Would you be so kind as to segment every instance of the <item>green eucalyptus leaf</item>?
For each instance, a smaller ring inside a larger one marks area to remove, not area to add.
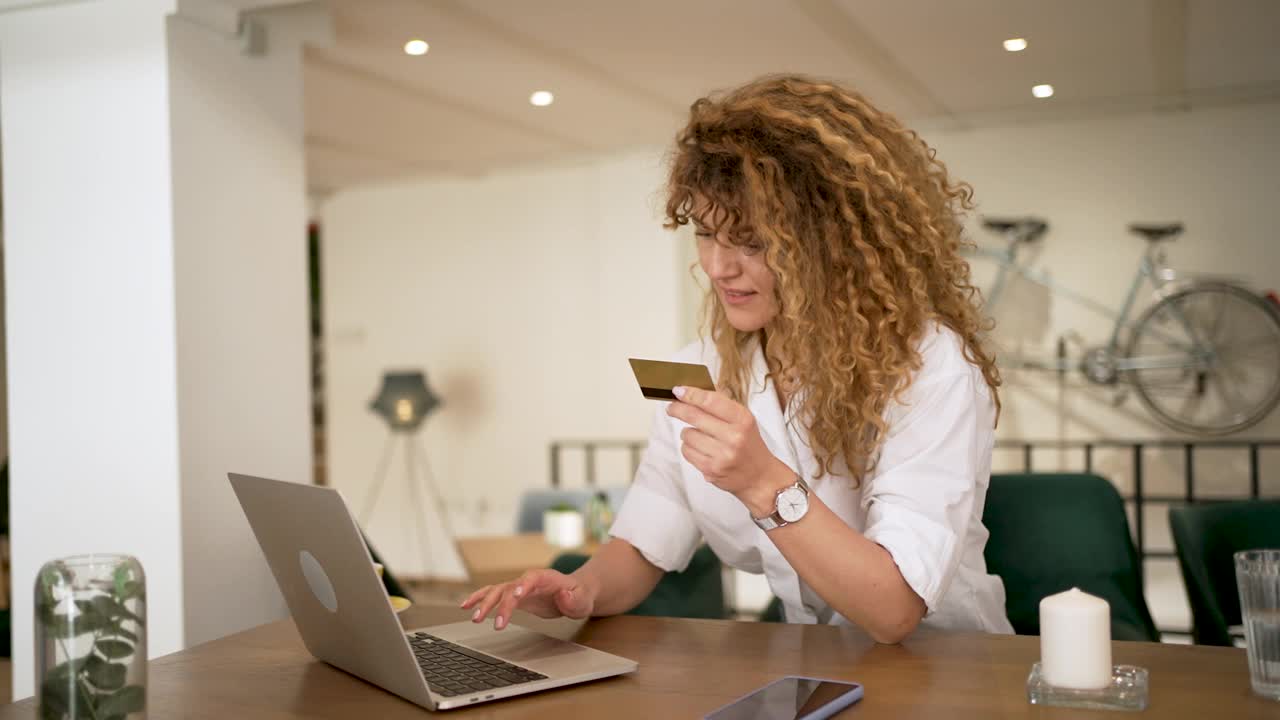
[[[102,615],[112,620],[123,618],[137,622],[141,622],[140,618],[132,612],[122,603],[109,596],[103,595],[93,597],[91,602],[95,609]]]
[[[76,681],[76,687],[78,691],[70,711],[70,718],[73,720],[80,720],[83,718],[92,718],[96,715],[94,709],[96,705],[95,698],[99,695],[82,679]]]
[[[113,578],[116,596],[121,598],[124,594],[125,586],[130,580],[130,567],[128,563],[119,565],[113,572]]]
[[[98,716],[123,717],[129,714],[144,711],[146,704],[146,691],[144,687],[137,685],[132,685],[123,688],[101,698],[98,705]]]
[[[47,672],[46,677],[46,681],[51,680],[64,681],[72,675],[80,672],[88,660],[87,654],[86,656],[58,664]]]
[[[46,636],[58,639],[69,639],[84,631],[72,624],[68,616],[61,614],[56,614],[51,617],[42,620],[42,624],[44,628]]]
[[[84,674],[95,688],[102,690],[116,690],[124,686],[126,679],[127,667],[122,664],[107,662],[95,655],[91,655],[85,665]]]
[[[105,658],[114,660],[128,657],[132,655],[134,651],[130,644],[117,640],[99,640],[96,644],[97,651],[102,654]]]
[[[36,605],[36,612],[39,619],[42,624],[47,624],[51,622],[56,613],[56,605],[51,598],[47,600],[42,598],[37,600]]]
[[[123,584],[119,597],[121,602],[131,599],[143,597],[145,588],[144,583],[136,581],[129,581]]]
[[[41,570],[40,580],[37,584],[36,602],[37,612],[41,620],[45,621],[54,615],[58,602],[54,595],[54,588],[63,585],[57,570],[48,564]]]
[[[39,701],[41,715],[45,718],[51,717],[58,718],[65,714],[69,709],[71,704],[71,694],[75,683],[65,672],[59,676],[49,676],[42,682]]]
[[[62,562],[53,562],[45,565],[41,571],[41,581],[42,586],[50,588],[71,584],[72,578],[70,571]]]
[[[76,635],[88,632],[96,632],[110,625],[110,617],[101,611],[99,607],[91,601],[83,600],[76,600],[75,602],[78,612],[75,616],[68,618]]]
[[[138,641],[138,636],[122,627],[120,622],[117,621],[110,626],[107,630],[108,633],[114,636],[126,639],[136,644]]]

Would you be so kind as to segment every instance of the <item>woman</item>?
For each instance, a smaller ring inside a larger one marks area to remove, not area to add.
[[[625,613],[646,597],[665,571],[682,570],[702,539],[730,566],[766,575],[790,622],[853,623],[882,643],[900,642],[918,626],[1010,633],[1001,581],[984,570],[983,549],[988,535],[981,522],[998,408],[999,373],[981,341],[983,327],[967,265],[960,257],[960,212],[971,208],[969,186],[953,183],[933,152],[919,137],[851,91],[803,76],[766,77],[722,96],[697,100],[677,141],[669,182],[668,227],[695,225],[700,265],[711,282],[706,304],[710,335],[672,359],[709,365],[719,390],[677,389],[678,400],[659,408],[641,465],[605,546],[572,576],[539,569],[509,583],[482,588],[462,603],[479,623],[492,612],[500,630],[517,607],[544,617]]]

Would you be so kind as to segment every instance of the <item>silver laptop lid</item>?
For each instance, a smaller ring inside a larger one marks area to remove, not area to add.
[[[389,602],[359,530],[340,494],[333,489],[230,473],[228,477],[285,598],[306,647],[316,657],[426,708],[435,708],[402,627]]]

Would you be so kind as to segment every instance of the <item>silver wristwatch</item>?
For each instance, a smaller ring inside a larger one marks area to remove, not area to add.
[[[768,531],[797,522],[802,519],[809,509],[809,497],[811,490],[801,477],[797,475],[795,483],[778,491],[775,500],[775,512],[763,518],[752,518],[756,525],[763,530]]]

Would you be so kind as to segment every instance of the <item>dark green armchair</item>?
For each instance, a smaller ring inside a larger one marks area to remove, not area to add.
[[[687,568],[682,572],[669,572],[664,575],[650,595],[627,614],[635,615],[714,619],[722,619],[728,616],[725,605],[721,563],[709,546],[703,545],[694,554]],[[561,555],[554,560],[551,568],[568,575],[587,561],[588,556],[571,553]]]
[[[1138,570],[1140,562],[1132,541],[1123,502],[1113,485],[1101,476],[1086,474],[992,475],[982,520],[991,534],[984,552],[988,571],[1001,577],[1005,585],[1007,614],[1016,634],[1039,635],[1039,601],[1046,596],[1075,587],[1109,601],[1112,618],[1112,638],[1116,640],[1159,641],[1159,635],[1144,599]]]
[[[1193,618],[1192,634],[1194,642],[1205,645],[1233,646],[1229,628],[1242,622],[1233,556],[1236,551],[1266,548],[1280,548],[1280,501],[1246,501],[1195,505],[1169,508],[1170,524]]]

